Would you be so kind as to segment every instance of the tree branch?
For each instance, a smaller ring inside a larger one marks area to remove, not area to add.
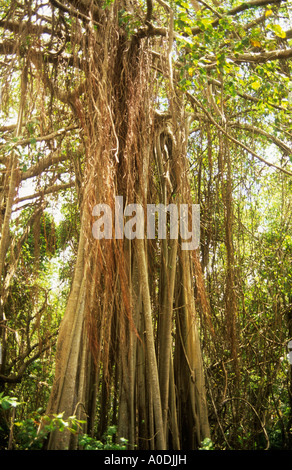
[[[287,49],[283,49],[270,51],[266,51],[257,53],[250,52],[239,54],[235,56],[228,56],[225,58],[236,64],[247,63],[263,63],[274,60],[283,60],[288,59],[292,57],[292,47]],[[211,62],[203,66],[206,70],[214,69],[217,65],[217,60],[216,56],[207,56],[206,58]]]
[[[3,29],[8,30],[15,33],[20,34],[28,27],[28,22],[18,22],[8,21],[2,20],[1,22],[0,20],[0,25]],[[29,33],[32,34],[38,35],[43,34],[47,34],[51,35],[52,34],[52,30],[46,26],[31,24],[30,22],[29,27]]]
[[[0,383],[20,383],[27,368],[27,367],[37,359],[47,350],[51,347],[51,342],[50,344],[46,346],[42,346],[36,354],[26,361],[21,365],[17,374],[14,374],[7,376],[0,374]],[[57,333],[51,335],[45,340],[47,341],[51,340]],[[36,347],[40,345],[39,344],[32,347],[31,347],[29,352],[26,352],[28,356],[32,350]]]
[[[245,2],[235,7],[228,12],[226,13],[229,15],[235,15],[241,12],[252,8],[265,6],[273,4],[279,4],[284,0],[252,0],[249,2]]]
[[[24,146],[31,144],[33,139],[33,142],[38,142],[49,141],[55,139],[55,138],[64,134],[69,131],[78,129],[78,126],[74,125],[72,125],[65,128],[59,129],[59,130],[52,133],[44,136],[32,137],[24,139],[20,139],[12,144],[11,149],[13,149],[19,145]],[[1,146],[0,145],[0,149],[4,147],[7,143]]]
[[[15,200],[14,204],[18,204],[27,200],[35,199],[36,198],[41,197],[44,195],[46,195],[61,191],[71,188],[75,186],[75,182],[69,182],[71,183],[66,183],[58,185],[49,186],[48,188],[41,190],[33,194],[19,198],[15,199]],[[22,207],[18,208],[21,209],[21,208]]]
[[[229,58],[232,60],[236,63],[250,62],[254,62],[259,63],[275,60],[287,59],[292,57],[292,48],[287,48],[289,49],[284,49],[254,53],[245,53]]]
[[[39,162],[28,170],[22,173],[20,177],[21,177],[21,181],[23,181],[32,177],[37,176],[40,174],[46,169],[55,164],[66,161],[69,158],[68,155],[55,156],[49,155],[48,157],[44,158]]]
[[[152,17],[153,7],[153,5],[152,0],[146,0],[147,2],[147,7],[146,22],[150,22]]]
[[[263,136],[270,140],[282,150],[289,156],[292,156],[292,149],[286,144],[281,140],[264,130],[255,126],[246,124],[242,124],[237,122],[229,122],[228,125],[233,128],[235,128],[246,131],[258,134]]]
[[[273,4],[279,4],[284,0],[252,0],[249,2],[245,2],[230,10],[226,12],[224,16],[234,16],[246,10],[258,7],[260,7]],[[192,28],[192,35],[196,35],[203,31],[198,27],[194,27],[196,28]],[[212,23],[212,27],[214,27],[218,26],[220,18],[216,18]]]
[[[237,95],[244,99],[255,103],[259,103],[261,100],[255,96],[249,95],[249,94],[237,91],[236,90]],[[222,88],[222,82],[220,82],[220,81],[208,76],[207,78],[209,83],[211,83],[220,88]],[[266,101],[267,103],[275,109],[284,111],[285,113],[289,112],[287,109],[279,105],[277,105],[267,100]]]
[[[284,168],[270,162],[266,160],[251,149],[228,133],[213,117],[205,108],[199,101],[199,100],[190,93],[186,91],[186,94],[193,103],[198,107],[205,113],[212,124],[216,126],[218,130],[219,130],[231,141],[239,146],[258,159],[264,163],[268,166],[275,168],[288,175],[292,177],[292,173]]]

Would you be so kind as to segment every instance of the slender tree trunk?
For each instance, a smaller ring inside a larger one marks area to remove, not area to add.
[[[11,151],[11,161],[9,165],[10,169],[9,174],[10,175],[9,182],[9,187],[6,201],[5,202],[5,214],[1,230],[0,249],[0,285],[2,289],[1,279],[3,272],[6,254],[9,244],[9,229],[13,205],[17,187],[20,180],[19,178],[18,157],[16,151]],[[15,131],[15,138],[18,138],[20,135],[23,121],[25,104],[27,87],[27,65],[25,65],[21,76],[21,94],[18,115],[17,123]]]
[[[210,437],[210,433],[206,397],[204,373],[199,336],[196,323],[196,313],[194,301],[189,253],[184,250],[181,255],[182,259],[181,268],[182,294],[183,304],[183,310],[184,314],[181,321],[181,328],[184,354],[188,372],[189,396],[190,410],[192,414],[196,432],[196,439],[192,446],[198,447],[206,437]]]
[[[84,277],[84,259],[85,239],[83,231],[81,231],[80,237],[74,277],[71,290],[64,317],[60,326],[56,355],[56,366],[54,382],[46,412],[48,416],[61,412],[64,413],[64,418],[67,419],[71,416],[75,416],[82,419],[87,418],[85,411],[87,409],[88,391],[88,373],[87,366],[90,355],[85,324],[85,298],[86,280]],[[76,437],[67,431],[63,432],[56,431],[51,434],[48,444],[48,449],[60,450],[76,448]]]
[[[175,280],[177,249],[177,240],[172,240],[169,248],[170,248],[168,255],[168,260],[165,272],[166,281],[167,281],[163,291],[163,302],[161,314],[162,318],[160,333],[161,342],[159,350],[159,361],[160,383],[160,387],[162,407],[165,437],[167,430],[168,422],[169,402],[170,372],[172,349],[172,339],[173,317],[172,313],[173,309]]]
[[[139,268],[139,277],[142,291],[143,301],[143,310],[145,326],[146,342],[146,351],[149,368],[151,371],[151,375],[149,378],[149,383],[153,397],[153,405],[156,429],[157,449],[162,450],[166,449],[162,412],[157,362],[153,332],[152,313],[148,279],[148,273],[145,250],[144,244],[144,240],[136,240],[136,245],[137,261]]]

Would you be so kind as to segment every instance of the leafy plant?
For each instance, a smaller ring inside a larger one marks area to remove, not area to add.
[[[5,412],[11,408],[14,408],[20,404],[20,401],[19,403],[16,397],[14,397],[4,396],[3,392],[1,392],[0,395],[0,405]]]
[[[91,437],[86,434],[79,435],[79,444],[83,450],[126,450],[128,441],[124,438],[119,438],[119,442],[115,442],[115,437],[117,430],[116,426],[110,426],[107,431],[103,437],[104,442],[95,439]]]
[[[33,417],[13,423],[18,428],[18,432],[16,434],[16,445],[19,450],[36,450],[41,449],[48,434],[56,430],[63,432],[66,430],[75,435],[81,428],[84,421],[79,420],[74,416],[69,417],[69,418],[65,420],[62,413],[50,417],[48,416],[41,417],[37,414]]]
[[[200,446],[199,450],[214,450],[214,446],[212,440],[209,438],[205,438],[202,442],[201,447]]]

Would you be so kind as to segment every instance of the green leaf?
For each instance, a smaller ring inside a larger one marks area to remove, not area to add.
[[[2,408],[6,411],[6,410],[10,409],[11,406],[9,401],[5,399],[3,399],[1,403]]]
[[[251,84],[251,88],[256,91],[261,87],[261,81],[257,79],[258,80],[253,81]]]
[[[180,1],[179,3],[179,7],[180,6],[187,9],[189,8],[189,4],[188,3],[184,1]]]
[[[281,38],[285,38],[286,37],[286,33],[279,24],[268,24],[267,27],[267,29],[273,31],[275,35]]]
[[[10,409],[11,407],[15,407],[19,405],[20,404],[17,400],[17,398],[13,397],[4,396],[3,399],[0,395],[0,404],[3,409],[6,410]]]

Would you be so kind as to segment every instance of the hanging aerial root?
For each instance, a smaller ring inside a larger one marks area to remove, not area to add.
[[[211,315],[211,310],[207,292],[206,293],[205,281],[203,276],[202,267],[198,255],[197,251],[194,251],[193,254],[194,272],[196,281],[197,299],[202,308],[203,313],[206,320],[207,325],[213,337],[215,336],[215,332],[213,327]]]

